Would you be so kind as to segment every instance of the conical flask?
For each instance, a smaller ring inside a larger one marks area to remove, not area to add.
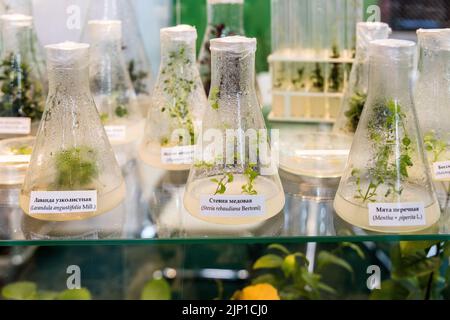
[[[1,23],[1,35],[2,49],[0,67],[0,138],[7,138],[32,134],[35,134],[44,108],[44,91],[42,69],[35,54],[33,42],[33,34],[32,17],[18,14],[8,14],[0,17]]]
[[[204,88],[208,96],[211,84],[211,61],[210,40],[216,38],[238,35],[244,36],[244,25],[243,21],[244,13],[244,0],[207,0],[207,25],[204,37],[202,43],[198,60],[200,73]]]
[[[199,127],[204,111],[208,103],[207,98],[203,89],[195,60],[195,42],[197,37],[196,28],[185,25],[179,25],[175,27],[164,28],[160,30],[162,59],[158,77],[153,94],[151,106],[148,115],[143,142],[139,151],[141,159],[148,165],[168,170],[188,170],[193,162],[196,129]]]
[[[400,40],[387,39],[372,41],[369,47],[369,85],[367,101],[362,114],[361,120],[355,135],[345,173],[341,180],[334,203],[334,207],[338,215],[351,224],[367,229],[382,232],[410,232],[424,229],[439,221],[440,210],[428,171],[411,92],[411,77],[416,46],[413,42]]]
[[[415,88],[415,100],[420,127],[424,141],[424,145],[432,178],[435,183],[435,185],[439,199],[445,204],[448,199],[448,183],[450,180],[450,121],[447,117],[442,115],[447,114],[450,103],[450,29],[421,29],[417,31],[420,54],[419,58],[418,79]]]
[[[376,22],[359,22],[356,27],[357,37],[355,62],[352,67],[348,86],[347,86],[341,106],[341,110],[333,129],[334,133],[341,134],[345,134],[354,135],[367,97],[369,64],[368,51],[369,43],[374,40],[387,39],[392,30],[389,27],[386,23]]]
[[[280,213],[284,206],[285,198],[269,143],[264,121],[256,95],[254,83],[256,40],[240,36],[233,36],[211,40],[212,64],[213,68],[211,89],[209,97],[209,105],[205,112],[202,124],[202,139],[197,148],[195,162],[191,169],[184,198],[184,204],[187,211],[195,217],[213,223],[233,225],[251,224],[264,221]]]
[[[133,1],[127,0],[94,0],[90,2],[87,17],[87,21],[96,20],[118,20],[122,21],[122,47],[126,65],[136,93],[142,113],[145,116],[150,103],[151,94],[153,85],[151,66],[149,59],[146,53],[141,34],[139,28],[133,5]],[[87,41],[88,32],[85,27],[82,37],[83,41]]]
[[[26,214],[38,220],[53,221],[63,221],[82,220],[111,210],[121,203],[125,195],[124,181],[99,117],[89,86],[89,44],[66,42],[46,47],[49,79],[49,93],[46,106],[38,132],[30,163],[20,195],[20,205]]]
[[[91,90],[103,124],[106,132],[110,140],[111,144],[116,145],[128,144],[141,139],[143,134],[144,118],[141,114],[135,92],[128,74],[123,56],[121,51],[122,25],[121,21],[115,20],[94,20],[88,22],[88,27],[89,41],[91,46],[90,53],[90,76]]]

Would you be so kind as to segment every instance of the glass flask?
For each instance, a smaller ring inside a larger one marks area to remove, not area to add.
[[[386,23],[376,22],[359,22],[356,27],[357,37],[356,52],[355,61],[352,67],[348,86],[347,86],[341,106],[341,110],[338,118],[333,128],[334,133],[353,135],[355,133],[367,97],[369,64],[368,60],[368,49],[370,41],[387,38],[392,31]]]
[[[46,46],[49,81],[49,93],[46,106],[36,139],[30,163],[20,195],[20,205],[26,214],[37,220],[52,221],[69,221],[86,219],[110,211],[121,203],[125,196],[124,180],[100,120],[89,86],[89,44],[65,42],[58,44]]]
[[[211,62],[210,39],[236,35],[244,36],[244,26],[243,22],[244,10],[244,0],[207,0],[207,26],[200,50],[199,58],[198,58],[200,73],[204,88],[208,96],[211,84]]]
[[[432,178],[435,183],[436,188],[439,199],[445,203],[448,201],[450,174],[450,122],[446,116],[441,116],[448,113],[448,109],[450,102],[450,29],[421,29],[417,31],[419,47],[420,51],[418,72],[419,76],[415,88],[415,101],[417,108],[417,112],[425,149]]]
[[[128,0],[95,0],[90,2],[87,17],[87,21],[96,20],[118,20],[122,21],[122,27],[123,31],[122,44],[123,53],[127,69],[139,102],[139,105],[144,116],[147,114],[147,110],[150,104],[151,93],[153,86],[153,82],[150,62],[146,52],[140,31],[138,25],[132,1]],[[86,42],[88,33],[85,27],[82,38]]]
[[[338,215],[346,221],[361,228],[382,232],[392,232],[397,233],[417,231],[428,228],[439,220],[440,210],[428,171],[411,92],[411,79],[416,46],[414,42],[390,39],[372,41],[369,47],[369,85],[367,101],[356,133],[345,172],[341,180],[334,203],[334,207]]]
[[[0,138],[10,138],[18,136],[35,135],[44,107],[44,90],[42,68],[35,54],[33,42],[33,30],[32,17],[19,14],[9,14],[0,16],[1,28],[1,37],[2,49],[0,65]]]
[[[141,114],[135,92],[130,79],[121,50],[122,26],[122,22],[117,20],[94,20],[88,22],[88,27],[89,41],[91,46],[90,55],[90,76],[91,90],[103,124],[112,145],[120,145],[132,143],[142,138],[144,125],[144,118]]]
[[[205,112],[202,124],[202,139],[198,146],[194,164],[191,168],[184,198],[184,205],[188,212],[199,219],[214,223],[229,225],[237,225],[250,224],[265,221],[281,212],[284,206],[285,199],[275,163],[275,158],[270,149],[268,136],[261,110],[256,96],[254,79],[255,65],[256,39],[239,36],[211,39],[212,65],[213,69],[211,90],[209,96],[209,105]]]
[[[149,111],[143,141],[139,153],[142,160],[149,165],[167,170],[188,170],[193,161],[195,140],[195,134],[201,120],[204,111],[208,103],[207,98],[203,89],[195,60],[195,42],[197,37],[196,28],[185,25],[179,25],[175,27],[162,28],[160,32],[161,42],[161,52],[162,60]]]

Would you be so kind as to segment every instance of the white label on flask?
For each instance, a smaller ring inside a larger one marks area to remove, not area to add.
[[[443,180],[450,179],[450,161],[444,161],[442,162],[434,162],[433,165],[433,169],[434,179],[439,180]]]
[[[122,141],[126,140],[126,126],[110,125],[112,126],[106,126],[104,127],[109,140],[114,141]]]
[[[74,213],[95,212],[97,209],[97,190],[87,190],[83,191],[32,191],[30,197],[29,214],[51,214]]]
[[[265,197],[257,195],[253,196],[245,195],[212,195],[206,196],[204,195],[200,197],[200,209],[201,215],[210,216],[231,218],[248,217],[255,217],[265,215]]]
[[[3,134],[30,134],[31,130],[31,118],[25,117],[0,117],[0,133]]]
[[[425,212],[423,203],[371,203],[368,205],[369,213],[369,226],[420,226],[426,225]]]
[[[180,146],[168,148],[161,148],[161,162],[164,164],[172,164],[176,165],[185,164],[192,164],[194,159],[195,150],[195,146],[190,145],[188,146]]]

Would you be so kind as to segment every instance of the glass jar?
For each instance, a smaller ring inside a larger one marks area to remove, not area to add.
[[[89,86],[89,44],[67,42],[59,44],[46,46],[49,81],[49,93],[41,124],[38,131],[30,163],[20,195],[20,205],[23,211],[34,219],[48,221],[64,221],[83,220],[110,211],[119,205],[125,197],[125,188],[122,175],[100,120]]]
[[[125,62],[121,48],[122,44],[122,22],[117,20],[93,20],[88,22],[88,27],[89,41],[91,46],[90,55],[90,76],[91,90],[103,124],[110,141],[114,146],[125,145],[137,142],[142,138],[144,125],[144,118],[141,114],[135,92],[127,70]]]
[[[161,29],[161,52],[162,60],[147,119],[143,142],[139,150],[140,157],[145,163],[151,166],[168,170],[180,171],[189,169],[193,161],[196,131],[200,125],[203,113],[207,105],[207,98],[203,89],[195,60],[195,42],[197,37],[196,28],[185,25]]]
[[[352,67],[348,86],[347,86],[341,108],[340,114],[332,130],[336,133],[340,133],[353,135],[356,130],[367,97],[369,64],[368,60],[368,48],[371,41],[381,39],[386,39],[392,31],[386,23],[374,22],[359,22],[357,25],[357,40],[355,61]]]
[[[416,47],[413,42],[400,40],[387,39],[372,41],[369,48],[369,79],[368,96],[354,140],[345,172],[342,178],[334,203],[334,207],[338,215],[346,221],[361,228],[382,232],[395,233],[419,231],[428,228],[437,222],[440,216],[440,211],[423,152],[423,146],[411,93],[411,78]]]
[[[447,112],[450,99],[450,29],[421,29],[417,31],[420,52],[418,70],[418,80],[415,87],[415,100],[420,127],[423,137],[423,141],[430,168],[431,175],[434,182],[440,202],[444,206],[448,200],[450,175],[450,121],[444,116]]]
[[[125,0],[95,0],[90,2],[90,4],[87,15],[87,21],[96,20],[118,20],[122,22],[122,46],[123,54],[128,72],[138,99],[142,115],[146,117],[150,102],[153,85],[153,81],[152,77],[151,64],[146,52],[133,5],[133,1]],[[82,38],[84,42],[87,42],[88,32],[85,27]]]
[[[210,41],[211,39],[237,35],[244,35],[244,26],[243,22],[244,12],[244,0],[207,0],[207,26],[200,50],[199,60],[198,58],[201,78],[207,95],[209,94],[211,83],[211,60]]]
[[[35,135],[44,107],[44,80],[42,68],[35,54],[33,42],[33,30],[32,17],[19,14],[8,14],[0,17],[1,25],[2,51],[0,65],[0,138],[10,138],[18,136],[31,135]]]
[[[285,199],[274,158],[269,145],[269,139],[257,97],[254,82],[256,39],[239,36],[211,39],[212,65],[213,69],[211,90],[209,96],[209,105],[205,112],[202,124],[202,138],[197,150],[195,162],[190,173],[184,198],[184,205],[188,212],[195,217],[208,222],[229,225],[243,225],[261,222],[277,215],[282,211]]]

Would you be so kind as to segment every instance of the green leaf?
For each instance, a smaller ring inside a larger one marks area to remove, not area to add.
[[[50,291],[38,291],[36,296],[36,300],[54,300],[57,298],[58,294],[58,292]]]
[[[290,253],[288,249],[282,245],[278,244],[272,244],[268,246],[268,249],[273,250],[277,250],[285,254],[285,255],[289,255]]]
[[[253,269],[277,268],[280,268],[283,262],[283,259],[279,256],[273,254],[269,254],[259,258],[253,265]]]
[[[33,300],[36,298],[37,290],[37,285],[32,282],[18,282],[7,285],[3,288],[1,293],[5,299],[14,300]]]
[[[408,137],[404,137],[402,141],[403,145],[407,147],[411,144],[411,139]]]
[[[395,245],[391,251],[392,271],[391,273],[393,278],[398,279],[402,278],[415,277],[427,275],[438,270],[440,267],[441,262],[439,257],[432,257],[428,258],[426,250],[418,251],[406,255],[402,255],[401,252],[400,245]]]
[[[82,288],[80,289],[68,289],[63,291],[57,295],[56,299],[59,300],[91,300],[91,294],[88,289]]]
[[[441,241],[433,241],[429,240],[431,241],[402,241],[400,242],[400,246],[401,254],[402,256],[417,252],[418,251],[423,251],[429,249],[433,246],[438,244]]]
[[[318,256],[317,261],[317,266],[319,270],[323,269],[325,266],[332,265],[337,265],[350,272],[353,273],[353,269],[349,263],[348,263],[344,260],[329,252],[325,251],[321,251]]]
[[[171,288],[168,282],[164,279],[153,279],[146,283],[142,291],[141,296],[141,300],[171,300],[172,297]]]
[[[298,300],[302,298],[307,298],[307,295],[305,291],[297,287],[292,285],[290,285],[283,287],[279,292],[279,293],[281,300]]]
[[[343,242],[341,245],[344,247],[350,248],[351,249],[362,259],[366,258],[364,253],[360,247],[360,246],[354,243],[347,242]]]
[[[443,253],[445,257],[450,257],[450,242],[445,242],[444,249]]]
[[[318,282],[317,288],[323,291],[331,294],[335,294],[337,293],[335,289],[321,282],[319,284]]]
[[[403,300],[407,299],[410,294],[409,290],[402,285],[401,282],[394,280],[386,280],[381,283],[381,289],[374,289],[370,295],[370,300]]]
[[[280,278],[272,274],[268,273],[269,274],[264,274],[254,278],[252,281],[252,283],[253,285],[258,284],[265,284],[263,283],[269,284],[275,287],[278,287],[279,283],[280,285],[281,280]]]
[[[316,291],[317,294],[319,294],[318,290],[319,290],[321,276],[315,273],[306,272],[306,269],[304,269],[304,273],[303,271],[301,275],[302,278],[305,282],[312,290],[312,291]]]
[[[284,258],[281,268],[282,269],[285,276],[286,277],[290,276],[294,271],[297,265],[296,257],[294,254],[290,254]]]

